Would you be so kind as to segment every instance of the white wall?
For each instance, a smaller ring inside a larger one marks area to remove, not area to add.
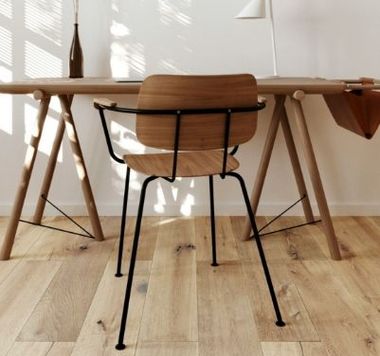
[[[217,73],[250,72],[258,76],[270,75],[272,70],[269,20],[237,20],[233,18],[248,0],[80,0],[80,35],[85,57],[85,76],[127,76],[141,78],[152,73]],[[380,16],[380,2],[373,0],[321,0],[315,1],[293,0],[273,0],[278,48],[279,74],[286,76],[314,76],[331,78],[380,77]],[[337,127],[321,97],[311,96],[305,100],[305,109],[327,197],[333,212],[340,214],[380,214],[380,164],[378,158],[380,146],[380,133],[370,142]],[[0,79],[4,80],[67,75],[67,59],[72,33],[72,5],[70,0],[0,0]],[[100,214],[119,214],[125,169],[111,162],[107,153],[98,117],[91,104],[92,97],[76,97],[74,104],[77,126]],[[26,142],[37,106],[31,97],[20,96],[10,97],[2,95],[0,99],[1,112],[0,127],[0,215],[9,214],[15,193],[26,147]],[[173,188],[163,182],[151,184],[146,213],[185,214],[204,214],[208,212],[207,179],[187,180],[175,183]],[[281,133],[274,152],[260,210],[264,214],[274,214],[298,198],[283,138]],[[53,201],[71,213],[80,214],[85,212],[82,196],[76,176],[69,146],[65,141],[50,196]],[[271,98],[268,109],[260,116],[258,133],[253,140],[242,147],[238,155],[242,165],[241,172],[251,187],[253,182],[273,106]],[[58,118],[58,105],[54,100],[41,146],[41,154],[37,161],[24,212],[30,214],[39,192],[39,185]],[[243,214],[243,207],[237,184],[218,182],[216,186],[217,214]],[[115,143],[120,148],[127,146],[138,153],[145,150],[133,138],[133,121],[111,124]],[[133,175],[131,208],[135,212],[142,176]],[[133,106],[135,98],[117,98]]]

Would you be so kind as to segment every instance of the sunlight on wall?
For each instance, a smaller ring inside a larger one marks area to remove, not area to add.
[[[192,22],[192,18],[186,14],[180,11],[180,7],[177,5],[177,1],[169,0],[159,0],[158,4],[160,16],[160,21],[164,24],[169,26],[174,22],[178,23],[185,26],[190,26]],[[191,0],[186,0],[181,2],[187,7],[191,6]]]
[[[25,0],[25,27],[35,33],[51,41],[60,47],[62,43],[62,30],[63,26],[62,21],[62,13],[63,9],[62,0]]]
[[[11,18],[12,16],[12,1],[10,0],[1,0],[0,3],[0,14],[6,17]]]
[[[11,70],[12,64],[12,39],[11,32],[4,28],[0,26],[0,82],[8,82],[12,81],[13,75]],[[10,135],[12,135],[13,130],[12,125],[12,96],[2,94],[0,97],[0,107],[2,108],[0,124],[0,130],[1,130]],[[11,5],[1,3],[0,8],[0,14],[11,16]]]
[[[157,187],[156,193],[157,197],[157,202],[153,207],[155,212],[160,213],[164,213],[165,211],[166,200],[164,195],[163,190],[161,183],[162,182],[158,182]]]
[[[45,77],[62,77],[63,60],[59,58],[44,50],[30,42],[26,40],[25,45],[25,73],[28,77],[32,78]]]
[[[58,124],[58,121],[50,116],[47,116],[45,123],[38,150],[43,153],[49,155],[51,150]],[[24,143],[28,144],[34,131],[35,123],[38,109],[33,106],[29,104],[25,104],[24,109],[24,122],[25,126]],[[62,149],[61,147],[58,157],[58,163],[63,161]]]
[[[185,216],[190,216],[192,211],[192,207],[194,204],[194,196],[191,194],[187,194],[185,199],[180,208],[180,212]]]
[[[145,43],[136,40],[140,34],[133,29],[134,20],[128,22],[128,12],[124,9],[119,0],[112,0],[112,22],[110,26],[110,33],[112,38],[110,64],[113,77],[145,78],[147,71],[147,64]],[[159,181],[157,182],[156,197],[153,208],[156,213],[165,213],[168,205],[173,206],[179,203],[179,196],[181,202],[180,213],[187,216],[191,214],[194,203],[194,196],[187,192],[194,187],[194,179],[187,184],[187,180],[178,179],[175,184],[163,184]],[[192,23],[191,17],[184,12],[192,6],[192,0],[158,0],[156,10],[161,28],[171,27],[171,31],[176,31],[177,37],[185,43],[185,38],[180,36],[183,28],[187,29]],[[138,141],[134,132],[124,126],[123,122],[111,121],[110,130],[115,143],[122,152],[126,151],[137,154],[145,153],[147,148]],[[176,73],[185,73],[176,65],[176,60],[171,58],[157,58],[154,68],[157,72]],[[125,169],[123,165],[112,163],[114,169],[119,179],[114,179],[113,184],[120,194],[124,189]],[[131,179],[130,188],[138,192],[141,190],[141,181],[144,176],[131,171]],[[191,49],[185,47],[186,52],[191,53]],[[183,189],[185,196],[179,194]]]

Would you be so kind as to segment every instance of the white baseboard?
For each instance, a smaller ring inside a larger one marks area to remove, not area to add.
[[[177,205],[167,205],[159,207],[150,204],[146,204],[144,211],[144,215],[151,216],[157,215],[168,216],[179,216],[183,215],[204,216],[209,214],[209,204],[198,204],[184,209]],[[329,204],[331,215],[336,216],[380,216],[380,204],[352,203],[335,203]],[[219,204],[216,205],[215,211],[216,215],[223,216],[241,216],[246,214],[243,204],[237,203]],[[277,215],[289,207],[293,203],[264,203],[259,206],[258,215],[263,216],[272,216]],[[87,215],[86,207],[82,204],[78,204],[54,203],[68,215],[77,216]],[[99,203],[97,207],[100,216],[116,216],[120,215],[121,209],[121,205],[113,204],[103,204]],[[9,216],[11,211],[12,204],[0,204],[0,216]],[[287,213],[288,216],[298,216],[303,215],[302,206],[299,204]],[[22,215],[27,216],[33,215],[35,206],[31,204],[25,204]],[[135,216],[137,212],[137,203],[133,202],[128,205],[128,215]],[[61,215],[52,208],[47,206],[45,214],[49,216]],[[316,204],[311,204],[315,215],[319,215]]]

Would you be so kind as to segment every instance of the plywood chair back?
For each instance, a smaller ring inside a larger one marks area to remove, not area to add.
[[[380,92],[368,90],[357,90],[352,91],[347,91],[340,94],[324,95],[325,100],[337,124],[355,133],[368,139],[372,138],[380,123]]]
[[[248,74],[240,74],[236,75],[195,76],[185,75],[154,75],[145,79],[139,93],[137,105],[138,109],[158,110],[215,109],[226,109],[254,107],[257,103],[257,86],[255,78]],[[224,148],[225,134],[226,113],[206,113],[204,114],[186,114],[181,116],[179,143],[179,150],[208,150]],[[176,124],[176,115],[157,115],[137,114],[136,125],[136,133],[138,140],[147,146],[172,150],[174,145]],[[257,112],[245,112],[241,113],[232,113],[230,124],[229,146],[235,146],[251,139],[256,130]]]

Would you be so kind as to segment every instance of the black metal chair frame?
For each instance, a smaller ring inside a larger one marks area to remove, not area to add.
[[[244,200],[252,227],[253,232],[271,298],[276,317],[276,325],[280,327],[286,326],[282,318],[269,270],[256,223],[254,213],[252,209],[244,180],[241,175],[235,172],[226,172],[228,154],[233,155],[237,152],[239,145],[236,146],[228,153],[231,121],[231,117],[232,113],[253,112],[261,110],[265,107],[265,103],[258,103],[252,107],[203,109],[165,110],[156,110],[136,109],[113,106],[106,106],[95,102],[95,107],[99,112],[103,129],[105,136],[108,149],[110,156],[118,163],[126,164],[126,162],[115,154],[112,144],[104,112],[105,110],[109,111],[132,114],[147,115],[176,115],[176,124],[173,151],[172,177],[168,177],[150,176],[145,179],[142,185],[132,249],[123,310],[121,320],[118,342],[116,346],[117,351],[125,349],[124,339],[133,279],[135,265],[137,253],[146,192],[149,183],[159,178],[161,178],[171,183],[175,181],[176,177],[177,163],[179,148],[179,143],[181,124],[181,117],[184,115],[193,115],[225,113],[225,124],[222,173],[219,174],[223,180],[228,176],[236,178],[240,184]],[[118,255],[117,268],[115,276],[119,277],[123,276],[121,272],[123,252],[128,197],[130,174],[130,168],[127,166],[122,212]],[[212,257],[212,266],[218,266],[215,230],[214,195],[213,182],[213,175],[209,175],[209,181]]]

